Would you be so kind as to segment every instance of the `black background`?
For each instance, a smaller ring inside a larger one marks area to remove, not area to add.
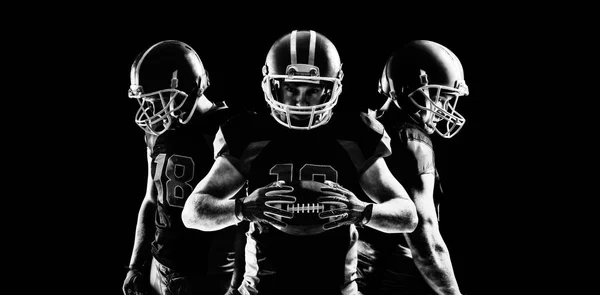
[[[48,44],[53,50],[52,66],[59,68],[64,64],[68,76],[53,77],[66,83],[56,83],[53,89],[69,99],[57,102],[58,106],[78,105],[76,113],[65,109],[56,121],[64,124],[60,134],[67,142],[57,148],[69,158],[59,162],[61,167],[77,173],[69,179],[69,193],[63,196],[61,206],[75,206],[56,217],[64,221],[61,228],[70,242],[58,243],[61,254],[55,257],[62,267],[71,268],[71,275],[83,277],[76,285],[106,294],[119,294],[131,253],[138,210],[145,193],[146,177],[146,154],[142,131],[132,122],[137,103],[127,97],[130,67],[137,54],[156,42],[168,39],[181,40],[196,49],[209,73],[212,83],[205,94],[210,98],[249,108],[262,107],[264,102],[260,85],[264,60],[272,42],[293,29],[312,29],[324,34],[335,44],[341,57],[345,74],[339,108],[360,108],[377,94],[377,83],[386,60],[397,46],[411,39],[427,39],[443,44],[455,53],[462,62],[471,95],[461,99],[457,109],[466,117],[466,125],[454,138],[445,140],[434,136],[437,163],[447,197],[441,208],[441,230],[449,249],[461,291],[467,294],[494,294],[514,284],[518,270],[507,257],[511,256],[516,237],[524,226],[513,218],[520,206],[513,201],[525,197],[526,191],[516,189],[524,176],[517,165],[527,151],[528,134],[513,127],[526,119],[522,113],[514,111],[514,106],[526,107],[515,90],[514,68],[530,66],[530,47],[522,45],[536,43],[529,31],[533,27],[515,28],[514,24],[520,15],[492,17],[483,13],[468,14],[457,8],[432,14],[426,11],[382,6],[363,11],[357,7],[350,13],[322,8],[313,11],[286,7],[283,16],[259,9],[251,14],[242,8],[194,11],[179,7],[166,13],[125,10],[93,17],[81,14],[52,29],[58,47]],[[51,144],[59,139],[54,135],[45,140]],[[522,148],[516,148],[513,142],[519,142]]]

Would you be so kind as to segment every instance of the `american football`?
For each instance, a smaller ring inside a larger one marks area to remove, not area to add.
[[[327,194],[321,192],[321,188],[326,187],[330,187],[326,184],[321,182],[305,180],[288,182],[283,184],[294,188],[293,192],[287,193],[285,195],[292,195],[297,198],[295,204],[273,204],[274,207],[294,213],[294,217],[291,219],[275,217],[288,225],[281,230],[286,233],[293,235],[315,235],[325,231],[323,225],[329,222],[334,221],[340,217],[331,217],[322,219],[317,215],[321,212],[337,208],[338,206],[326,204],[319,204],[316,199]]]

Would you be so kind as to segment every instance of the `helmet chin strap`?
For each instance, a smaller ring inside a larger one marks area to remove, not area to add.
[[[417,113],[412,114],[408,114],[408,116],[415,124],[419,125],[419,126],[424,124],[425,122],[422,121],[419,113],[421,112],[419,111],[415,112]]]
[[[390,108],[390,105],[394,99],[390,97],[389,96],[382,106],[377,109],[369,110],[369,113],[377,119],[382,117]]]

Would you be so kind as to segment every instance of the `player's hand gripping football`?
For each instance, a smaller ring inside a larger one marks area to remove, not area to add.
[[[290,212],[274,207],[275,204],[294,204],[297,199],[293,196],[285,194],[294,191],[293,187],[285,185],[283,181],[277,181],[253,191],[249,196],[242,198],[236,200],[235,209],[236,217],[241,220],[244,220],[260,222],[267,222],[278,228],[284,228],[288,225],[274,217],[277,217],[292,219],[295,213]]]
[[[354,224],[359,225],[365,224],[369,221],[371,216],[372,204],[364,202],[358,199],[353,192],[344,188],[337,183],[330,181],[326,181],[324,182],[330,186],[328,187],[321,188],[321,192],[325,193],[325,195],[317,199],[320,204],[327,204],[336,206],[333,209],[319,213],[319,217],[323,219],[331,217],[337,217],[336,220],[327,223],[323,225],[323,228],[327,230],[346,225]]]
[[[130,269],[127,274],[122,288],[124,295],[145,295],[149,294],[149,278],[140,271],[135,269]]]

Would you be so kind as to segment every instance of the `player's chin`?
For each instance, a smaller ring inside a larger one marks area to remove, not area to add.
[[[309,126],[310,118],[310,116],[302,115],[291,115],[290,118],[296,127],[297,126],[305,127]]]

